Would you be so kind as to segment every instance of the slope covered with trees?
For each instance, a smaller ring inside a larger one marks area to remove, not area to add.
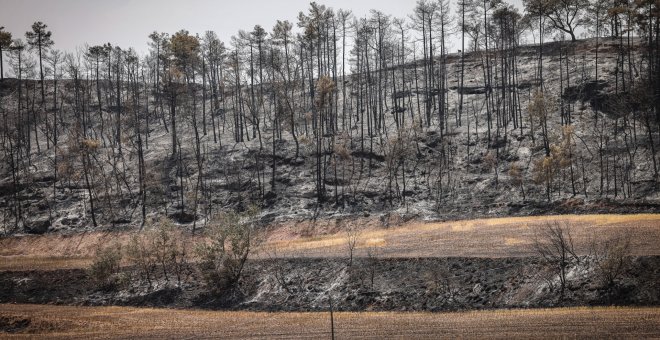
[[[657,1],[525,1],[525,13],[501,1],[462,0],[454,4],[442,1],[418,1],[407,18],[396,18],[376,10],[363,18],[315,3],[299,14],[297,22],[279,21],[271,30],[257,25],[249,31],[241,31],[225,44],[211,30],[199,35],[183,30],[172,33],[153,32],[148,38],[151,53],[139,56],[133,49],[104,44],[64,53],[55,49],[57,37],[44,23],[36,22],[25,36],[27,43],[0,29],[0,55],[9,62],[11,77],[0,81],[0,194],[1,224],[5,233],[103,227],[138,226],[151,217],[165,215],[196,230],[215,212],[261,206],[263,218],[310,218],[389,211],[423,216],[516,213],[559,207],[576,210],[615,208],[657,210],[660,133],[660,14]],[[461,51],[449,54],[449,40],[459,38]],[[521,44],[532,36],[536,44]],[[580,31],[589,39],[576,40]]]

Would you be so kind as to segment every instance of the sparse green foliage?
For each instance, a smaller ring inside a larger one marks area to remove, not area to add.
[[[127,258],[129,263],[131,263],[134,269],[140,278],[147,281],[150,287],[153,285],[154,275],[157,267],[157,263],[148,244],[148,240],[144,233],[142,233],[133,235],[127,247]]]
[[[151,286],[159,273],[162,275],[166,283],[175,278],[178,285],[180,285],[188,278],[190,273],[189,258],[189,250],[188,241],[169,219],[165,218],[161,218],[160,220],[147,226],[147,230],[133,236],[128,246],[127,255],[129,262],[135,269],[141,278],[147,281]]]
[[[99,245],[96,251],[92,264],[88,270],[88,275],[95,285],[101,289],[105,289],[110,290],[116,288],[120,281],[120,275],[119,277],[121,262],[123,257],[121,244],[117,243],[112,243],[106,246]]]
[[[170,220],[166,218],[162,218],[154,224],[154,228],[148,232],[148,236],[151,240],[151,248],[156,259],[159,264],[166,281],[170,281],[170,275],[174,275],[179,286],[188,275],[188,246],[186,240],[176,228]]]
[[[236,287],[239,283],[247,259],[259,242],[255,228],[254,219],[257,213],[256,209],[252,208],[248,212],[241,214],[233,212],[226,212],[215,215],[206,230],[206,241],[198,245],[197,252],[200,258],[199,268],[210,290],[216,294]]]

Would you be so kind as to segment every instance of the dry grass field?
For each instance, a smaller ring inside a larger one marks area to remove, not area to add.
[[[0,256],[0,271],[17,271],[40,270],[65,269],[85,268],[92,263],[92,257],[86,256],[40,256],[36,255],[30,256]]]
[[[280,313],[179,310],[119,307],[77,307],[42,305],[0,305],[0,331],[0,338],[122,339],[127,338],[159,338],[286,339],[308,339],[329,338],[330,331],[329,313]],[[660,338],[660,308],[568,308],[563,309],[507,310],[446,313],[335,313],[335,330],[337,339],[361,338],[370,339],[395,338],[435,339],[442,338],[625,338]]]
[[[0,238],[0,270],[4,271],[11,270],[38,270],[59,269],[80,268],[88,266],[91,262],[98,244],[106,244],[113,241],[117,241],[121,243],[127,243],[130,239],[130,235],[126,233],[85,232],[71,235],[52,234],[40,235],[29,235],[17,237]]]
[[[639,214],[635,215],[575,215],[515,217],[467,220],[435,223],[414,222],[391,228],[369,228],[359,232],[356,253],[363,256],[371,249],[377,249],[378,256],[392,257],[509,257],[535,255],[530,246],[536,227],[547,223],[565,223],[570,226],[577,249],[586,254],[589,250],[589,245],[595,237],[604,237],[620,232],[631,233],[633,241],[633,251],[635,255],[660,255],[660,245],[657,241],[660,237],[660,214]],[[305,256],[310,257],[347,256],[347,234],[340,232],[335,234],[290,240],[274,240],[267,243],[263,249],[275,249],[278,256],[285,257]]]
[[[483,219],[443,222],[409,222],[395,227],[385,228],[372,225],[356,225],[359,230],[356,251],[356,256],[365,255],[370,250],[383,257],[442,257],[453,256],[476,257],[500,257],[523,256],[533,254],[529,246],[535,227],[550,222],[569,223],[578,249],[588,252],[588,245],[595,236],[604,236],[624,231],[633,234],[633,249],[635,255],[660,255],[660,214],[637,214],[633,215],[566,215],[541,217],[537,216]],[[0,270],[37,270],[86,267],[90,262],[97,244],[115,241],[125,244],[130,238],[130,234],[125,232],[119,233],[90,232],[71,235],[50,234],[38,236],[9,237],[0,239]],[[307,228],[307,235],[301,236],[297,226],[285,225],[270,229],[268,237],[257,257],[326,257],[347,256],[346,232]]]

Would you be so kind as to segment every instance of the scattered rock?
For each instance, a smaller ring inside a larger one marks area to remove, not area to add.
[[[26,232],[32,234],[42,234],[46,233],[49,229],[51,225],[51,221],[48,219],[43,219],[39,220],[34,220],[26,223],[24,227]]]
[[[188,224],[191,223],[196,220],[196,216],[192,214],[185,212],[175,212],[177,213],[170,214],[168,217],[174,221],[178,223],[184,224]]]

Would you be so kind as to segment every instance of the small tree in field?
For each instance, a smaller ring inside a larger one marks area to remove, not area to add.
[[[151,250],[165,278],[166,282],[168,282],[175,277],[179,286],[188,276],[188,246],[186,239],[168,218],[163,217],[153,224],[153,228],[147,232],[147,236]]]
[[[88,270],[89,277],[98,288],[108,290],[116,288],[118,281],[117,273],[119,273],[122,256],[122,247],[117,242],[106,246],[99,245],[96,251],[94,259],[92,264]]]
[[[593,243],[593,251],[596,261],[595,271],[607,293],[611,304],[612,298],[617,286],[617,282],[622,278],[626,270],[630,265],[632,261],[631,254],[631,236],[627,233],[621,233]]]
[[[214,293],[219,293],[236,287],[240,280],[248,257],[258,243],[253,220],[256,215],[256,209],[251,209],[246,213],[240,214],[233,212],[222,213],[214,216],[206,231],[207,240],[198,246],[198,252],[201,261],[199,267],[206,283]]]
[[[146,232],[133,235],[127,247],[127,255],[128,261],[133,267],[135,272],[141,280],[146,280],[151,288],[154,280],[157,269],[157,261],[149,244]]]
[[[576,253],[569,225],[555,222],[553,223],[547,223],[536,230],[533,239],[532,247],[535,251],[544,261],[549,266],[555,271],[559,278],[560,290],[560,298],[563,299],[567,282],[567,271],[572,262],[579,262],[579,258]]]
[[[360,235],[359,231],[355,228],[354,227],[350,227],[346,229],[346,239],[349,258],[348,267],[352,266],[353,262],[353,256],[359,239]]]
[[[154,222],[149,223],[148,229],[133,236],[127,248],[127,255],[129,262],[135,269],[141,278],[147,281],[151,287],[158,274],[162,274],[162,278],[168,283],[175,278],[179,287],[189,276],[189,250],[187,239],[175,226],[168,218],[162,218]]]

